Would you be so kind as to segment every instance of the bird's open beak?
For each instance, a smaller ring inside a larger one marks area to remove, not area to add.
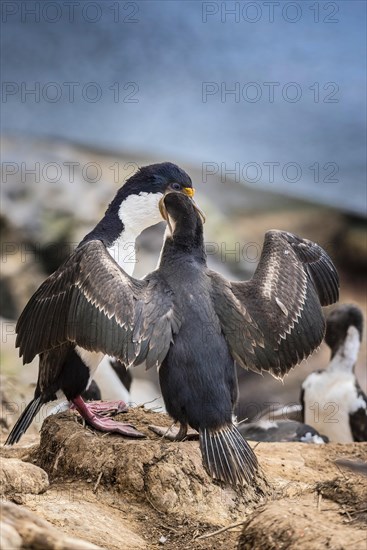
[[[164,203],[164,197],[162,197],[159,202],[159,205],[158,203],[160,213],[163,219],[168,222],[168,215],[167,210]]]
[[[173,230],[168,214],[164,201],[164,197],[162,197],[159,202],[159,210],[162,217],[167,223],[168,226],[170,231],[171,235],[173,235]]]
[[[159,206],[159,210],[162,217],[168,224],[172,234],[172,229],[169,218],[167,210],[165,205],[164,200],[166,193],[160,200],[158,206]],[[204,224],[206,220],[205,214],[203,212],[198,206],[194,200],[192,198],[192,203],[194,208],[198,213],[202,220],[203,225]],[[186,190],[189,190],[191,193],[191,197],[193,196],[194,192],[195,192],[193,188],[184,188],[185,193],[189,195],[190,197],[189,193],[186,193]]]
[[[191,187],[185,187],[184,189],[183,187],[183,192],[191,198],[193,198],[193,197],[195,193],[195,189]]]
[[[194,200],[192,200],[193,205],[196,211],[197,211],[201,218],[203,225],[206,222],[206,218],[204,213],[198,206]]]

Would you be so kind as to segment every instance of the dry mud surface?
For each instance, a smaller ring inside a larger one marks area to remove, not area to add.
[[[23,445],[1,448],[3,523],[1,532],[4,550],[15,548],[65,549],[69,548],[142,549],[164,548],[178,550],[188,548],[259,549],[263,550],[294,549],[341,549],[366,550],[367,480],[362,474],[340,468],[334,461],[341,458],[359,461],[367,459],[367,444],[333,445],[310,445],[298,443],[253,443],[262,469],[256,488],[234,490],[212,481],[202,468],[198,441],[172,442],[161,439],[148,429],[149,424],[170,425],[170,419],[164,415],[136,408],[121,416],[120,420],[131,422],[148,437],[143,440],[129,440],[116,435],[104,435],[83,427],[77,414],[69,412],[50,417],[44,422],[40,443],[37,436],[28,437]],[[233,528],[215,534],[218,530],[229,526]]]

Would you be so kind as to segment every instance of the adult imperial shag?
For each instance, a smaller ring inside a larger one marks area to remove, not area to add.
[[[367,398],[360,386],[354,372],[362,339],[363,327],[363,316],[361,311],[357,306],[349,304],[340,304],[328,315],[325,341],[331,350],[331,359],[326,369],[311,373],[302,383],[301,401],[303,420],[328,437],[331,442],[346,443],[367,441]]]
[[[321,305],[331,304],[338,298],[338,277],[332,262],[318,245],[282,231],[267,231],[259,265],[251,281],[232,283],[207,268],[201,215],[194,203],[183,194],[169,193],[161,201],[162,216],[168,221],[168,227],[158,269],[141,280],[134,279],[121,269],[108,253],[102,242],[98,240],[82,244],[77,251],[79,266],[78,273],[66,262],[57,277],[52,278],[35,296],[31,307],[25,309],[19,321],[17,343],[26,361],[59,345],[78,345],[85,349],[115,356],[128,365],[146,364],[147,368],[158,366],[162,393],[168,413],[180,424],[180,437],[184,436],[188,425],[199,431],[203,464],[211,476],[233,485],[250,483],[257,471],[256,456],[233,424],[232,413],[237,397],[237,384],[234,362],[258,371],[267,370],[280,378],[321,343],[325,328]],[[89,276],[97,255],[100,262],[93,278]],[[53,322],[53,312],[57,308],[58,322]]]
[[[38,381],[34,398],[21,415],[7,439],[6,444],[16,443],[27,429],[42,405],[64,394],[89,424],[102,431],[113,431],[136,437],[141,435],[131,427],[100,416],[99,413],[115,407],[117,411],[126,409],[124,402],[86,404],[80,396],[88,387],[103,356],[99,349],[93,347],[94,334],[102,328],[93,324],[86,318],[82,321],[88,345],[80,345],[72,338],[58,340],[58,334],[82,318],[85,306],[82,300],[76,299],[75,285],[85,278],[92,289],[88,295],[89,299],[97,303],[101,292],[109,288],[108,279],[102,279],[106,263],[117,264],[131,275],[135,265],[135,240],[144,229],[162,221],[158,202],[169,191],[175,190],[192,197],[194,192],[190,177],[176,165],[166,162],[140,168],[118,191],[102,219],[92,231],[86,236],[66,262],[44,282],[29,301],[17,324],[18,339],[24,364],[30,362],[36,354],[40,354]],[[53,345],[47,345],[51,340]]]
[[[300,405],[286,406],[264,414],[258,421],[241,424],[239,428],[243,436],[256,441],[301,441],[318,443],[327,442],[346,443],[367,441],[367,397],[361,388],[355,375],[355,369],[363,333],[363,312],[355,305],[349,304],[339,304],[329,314],[326,320],[325,343],[331,348],[331,359],[325,370],[318,370],[307,376],[302,385]]]

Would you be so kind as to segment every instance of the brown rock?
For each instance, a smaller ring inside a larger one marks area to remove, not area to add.
[[[346,511],[344,517],[340,515],[341,511],[336,504],[328,501],[322,501],[318,506],[318,499],[313,495],[302,495],[302,498],[288,499],[281,501],[271,502],[262,509],[253,514],[245,524],[238,545],[238,550],[250,550],[254,549],[269,550],[285,549],[290,550],[321,550],[328,548],[335,550],[366,550],[366,525],[355,521],[355,517],[350,516],[349,521]]]
[[[148,430],[149,424],[170,425],[169,417],[137,408],[121,416],[123,420],[131,423],[148,436],[146,440],[129,440],[116,435],[98,433],[82,426],[78,416],[69,412],[47,419],[42,430],[40,449],[31,448],[28,460],[34,460],[49,473],[51,487],[46,493],[39,495],[22,495],[24,505],[71,537],[80,537],[109,550],[152,550],[162,546],[174,550],[193,548],[209,550],[260,549],[321,550],[325,548],[363,550],[365,541],[367,479],[358,473],[340,469],[338,460],[367,461],[367,443],[315,445],[296,443],[259,443],[255,451],[271,487],[266,488],[260,476],[258,487],[240,491],[224,487],[210,479],[203,469],[197,440],[174,443],[163,440]]]
[[[4,550],[8,550],[9,549],[13,550],[17,550],[21,548],[22,544],[22,540],[15,528],[4,521],[0,521],[0,548]]]
[[[127,498],[147,501],[158,511],[175,517],[217,525],[235,520],[255,507],[267,492],[267,485],[261,472],[255,487],[228,487],[212,480],[203,468],[198,441],[168,442],[147,429],[148,424],[170,425],[171,421],[168,416],[136,408],[123,415],[123,420],[131,423],[148,436],[146,440],[130,440],[113,434],[107,435],[84,429],[73,414],[65,413],[47,418],[42,428],[40,448],[37,454],[37,463],[48,472],[51,480],[57,480],[60,476],[64,479],[93,480],[94,484],[99,477],[101,486],[112,487]]]
[[[2,457],[0,464],[0,494],[18,493],[25,493],[40,494],[47,490],[49,486],[48,475],[44,470],[34,465],[15,458],[6,458]]]
[[[135,516],[133,506],[125,504],[120,494],[115,500],[112,491],[106,492],[100,487],[95,495],[93,491],[94,483],[83,485],[74,482],[69,484],[65,483],[52,486],[48,492],[41,496],[27,495],[25,505],[40,517],[46,520],[71,537],[77,537],[111,550],[142,550],[147,548],[147,544],[142,535],[142,521],[147,524],[145,517],[139,509],[139,518]],[[147,527],[151,527],[150,521]]]
[[[25,508],[16,505],[10,502],[3,502],[0,506],[2,519],[4,523],[11,527],[12,536],[15,530],[21,539],[22,544],[21,548],[33,548],[39,550],[101,550],[102,547],[68,536],[54,528],[53,526]],[[13,546],[2,546],[3,550],[9,550]]]

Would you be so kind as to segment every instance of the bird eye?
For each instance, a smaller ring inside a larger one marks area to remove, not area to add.
[[[178,183],[172,183],[171,186],[172,189],[177,190],[181,190],[181,185]]]

